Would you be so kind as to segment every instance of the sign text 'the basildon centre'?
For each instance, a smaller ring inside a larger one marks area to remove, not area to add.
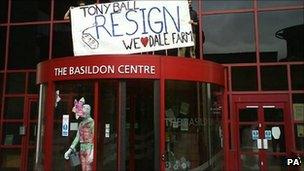
[[[144,52],[161,50],[175,48],[193,46],[194,42],[192,32],[191,24],[189,23],[190,19],[189,8],[187,0],[179,0],[173,1],[125,1],[81,6],[71,9],[71,21],[74,55],[74,56],[100,54],[127,54]]]

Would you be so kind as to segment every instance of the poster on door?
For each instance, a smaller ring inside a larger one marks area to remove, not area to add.
[[[160,3],[153,1],[125,1],[99,4],[95,4],[77,7],[71,9],[71,25],[74,54],[74,56],[100,54],[127,54],[145,52],[184,47],[194,46],[194,42],[192,32],[192,27],[190,23],[190,17],[188,1],[186,0],[177,0],[173,1],[163,1]]]

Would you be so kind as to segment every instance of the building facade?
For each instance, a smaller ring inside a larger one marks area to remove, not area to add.
[[[102,137],[105,130],[105,124],[110,124],[110,133],[114,134],[113,139],[97,139],[95,143],[101,144],[94,154],[94,168],[137,170],[144,168],[155,170],[159,169],[166,170],[174,169],[173,166],[184,163],[192,169],[201,170],[259,170],[287,170],[290,166],[284,165],[287,157],[303,156],[304,146],[304,28],[303,14],[304,6],[302,0],[280,1],[250,0],[246,1],[212,1],[206,0],[192,1],[192,6],[199,16],[196,37],[196,59],[190,59],[188,50],[184,59],[176,58],[181,60],[221,64],[225,68],[217,74],[224,74],[224,82],[208,79],[212,74],[206,71],[201,73],[201,78],[172,77],[164,82],[158,81],[162,77],[150,79],[124,78],[124,82],[119,78],[103,79],[91,81],[86,78],[79,78],[72,80],[57,80],[49,78],[50,82],[44,87],[35,83],[43,83],[37,75],[37,63],[44,61],[65,61],[73,56],[69,19],[64,21],[63,16],[71,6],[77,6],[77,1],[46,0],[42,1],[34,0],[0,0],[0,78],[1,82],[0,149],[0,169],[32,170],[36,167],[57,170],[70,169],[70,163],[64,159],[63,155],[72,141],[72,136],[66,139],[61,136],[61,115],[71,113],[74,97],[87,96],[86,102],[97,107],[96,98],[101,98],[101,106],[112,106],[108,109],[98,108],[92,111],[109,114],[96,125],[100,131],[98,137]],[[46,96],[41,95],[40,99],[54,100],[54,96],[46,91],[50,89],[60,91],[61,100],[55,108],[53,101],[47,101],[45,109],[52,111],[43,119],[46,129],[38,126],[39,90],[44,91]],[[172,48],[170,50],[141,54],[143,58],[153,57],[157,58],[161,56],[174,62],[178,52]],[[113,122],[122,116],[112,114],[119,112],[122,100],[125,108],[124,133],[118,134],[120,122]],[[182,127],[182,120],[188,112],[196,115],[187,118],[193,127]],[[181,114],[180,124],[170,116],[177,111]],[[86,4],[111,2],[106,0],[87,0]],[[155,117],[158,109],[165,111],[162,117]],[[170,164],[170,155],[172,151],[175,157],[174,162]],[[123,135],[124,141],[115,140],[118,135]],[[40,149],[37,154],[42,156],[36,157],[36,149]],[[142,144],[153,142],[150,146]],[[71,122],[78,123],[72,117]],[[151,124],[139,124],[144,121]],[[37,136],[41,143],[37,145]],[[94,95],[97,89],[99,96]],[[70,131],[73,136],[77,132]],[[206,66],[193,64],[192,66]],[[192,67],[189,72],[194,72]],[[154,116],[154,121],[149,117]],[[48,145],[52,150],[48,151]],[[95,120],[98,114],[94,115]]]

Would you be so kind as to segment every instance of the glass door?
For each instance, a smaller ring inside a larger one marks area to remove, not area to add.
[[[100,82],[99,113],[97,124],[98,124],[97,147],[97,169],[110,171],[119,170],[125,171],[148,170],[159,170],[159,161],[158,157],[159,151],[159,130],[157,126],[159,122],[158,120],[159,114],[159,94],[159,88],[158,81],[150,80],[125,80],[121,81],[115,80],[104,80]]]
[[[34,170],[35,144],[36,140],[37,124],[37,114],[38,110],[37,105],[37,97],[33,96],[34,97],[24,97],[26,98],[18,97],[9,97],[5,106],[5,111],[2,135],[3,139],[1,143],[1,149],[0,153],[5,155],[0,156],[0,170]]]
[[[127,80],[126,83],[126,101],[125,116],[123,121],[124,129],[124,145],[121,153],[125,156],[125,167],[127,171],[154,170],[159,170],[159,165],[157,164],[156,157],[158,157],[158,140],[159,136],[158,129],[156,129],[158,120],[159,113],[155,103],[155,99],[158,93],[154,80]]]
[[[238,132],[238,144],[239,162],[240,170],[285,170],[284,165],[284,159],[286,155],[286,141],[284,135],[285,129],[286,129],[284,117],[284,104],[278,103],[274,104],[260,103],[253,103],[247,104],[238,104],[237,106],[238,116],[237,114]]]

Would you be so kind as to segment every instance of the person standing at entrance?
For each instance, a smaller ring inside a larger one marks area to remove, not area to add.
[[[190,19],[189,24],[193,25],[192,26],[192,35],[194,43],[194,46],[190,47],[190,57],[192,58],[196,58],[196,38],[198,22],[197,12],[192,8],[192,0],[188,0],[190,15]],[[186,49],[186,47],[182,47],[184,48],[178,48],[178,56],[185,57]]]
[[[70,156],[73,151],[76,151],[76,147],[79,142],[80,144],[80,155],[79,155],[81,163],[82,169],[82,171],[91,171],[92,169],[93,159],[94,141],[93,143],[94,135],[94,120],[92,119],[90,115],[91,111],[91,106],[87,104],[85,104],[85,99],[82,97],[79,101],[75,100],[74,102],[74,106],[72,110],[75,114],[77,120],[80,116],[83,120],[79,123],[79,127],[76,136],[73,141],[69,149],[65,152],[64,157],[67,161],[70,157]]]

